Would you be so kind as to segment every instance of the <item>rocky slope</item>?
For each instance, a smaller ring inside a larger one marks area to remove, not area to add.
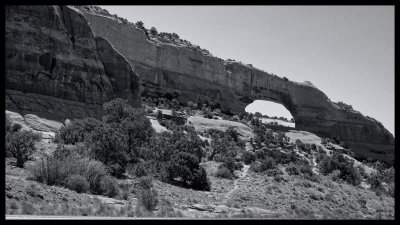
[[[309,82],[297,83],[265,72],[248,65],[232,61],[225,61],[206,53],[200,49],[181,45],[174,39],[168,40],[161,36],[146,34],[144,30],[137,27],[96,7],[79,7],[88,19],[92,29],[96,36],[101,36],[109,40],[118,51],[128,60],[138,73],[143,90],[143,95],[158,96],[169,93],[183,103],[196,100],[198,96],[208,97],[213,100],[220,102],[223,108],[236,112],[243,111],[246,106],[254,100],[267,100],[283,104],[290,111],[296,122],[296,129],[309,131],[325,137],[338,137],[342,140],[346,141],[359,153],[363,151],[359,143],[367,143],[376,153],[370,151],[370,155],[388,161],[393,160],[394,142],[394,136],[383,127],[381,123],[354,110],[347,110],[330,101],[326,95]]]
[[[6,107],[24,113],[32,113],[59,120],[67,118],[91,116],[95,117],[102,114],[101,104],[114,98],[122,96],[128,98],[133,105],[140,106],[139,88],[137,75],[133,72],[128,62],[121,60],[123,57],[105,40],[101,38],[95,39],[90,27],[82,12],[73,7],[65,6],[6,6]]]
[[[244,111],[245,106],[257,99],[281,103],[290,111],[296,122],[296,128],[312,132],[321,136],[336,137],[348,142],[357,154],[369,149],[369,156],[389,161],[393,160],[394,138],[377,120],[363,116],[360,112],[346,110],[334,103],[321,91],[309,83],[297,83],[265,72],[248,65],[233,61],[225,61],[191,45],[181,45],[182,41],[170,40],[160,36],[147,34],[144,30],[94,7],[40,6],[6,6],[6,107],[22,113],[32,113],[54,119],[92,116],[97,117],[102,114],[100,104],[115,97],[123,97],[128,99],[132,105],[140,106],[139,92],[144,96],[172,96],[182,103],[202,97],[206,97],[219,102],[224,110],[235,112]]]

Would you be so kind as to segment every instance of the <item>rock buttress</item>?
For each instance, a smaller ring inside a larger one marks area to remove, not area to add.
[[[102,62],[92,30],[82,12],[73,7],[65,6],[6,6],[6,79],[6,108],[17,111],[23,114],[32,113],[51,119],[62,120],[66,118],[100,117],[103,113],[101,104],[118,96],[124,96],[131,99],[130,103],[135,101],[135,106],[140,106],[140,97],[138,91],[134,89],[135,85],[131,85],[130,94],[123,90],[124,94],[119,93],[118,85],[115,85],[108,75],[113,73],[106,73],[104,65],[110,64]],[[118,55],[112,54],[106,58],[109,62],[111,57]],[[125,71],[131,69],[124,66]],[[108,65],[107,69],[111,70]]]

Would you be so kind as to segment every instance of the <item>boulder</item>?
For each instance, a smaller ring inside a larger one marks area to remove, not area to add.
[[[26,124],[33,129],[37,131],[50,132],[55,132],[62,128],[64,126],[62,123],[55,121],[44,119],[32,114],[27,114],[24,116],[25,122]]]

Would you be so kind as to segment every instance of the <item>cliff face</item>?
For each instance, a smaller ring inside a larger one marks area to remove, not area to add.
[[[222,60],[205,53],[201,49],[179,45],[175,42],[155,37],[148,37],[143,30],[87,7],[79,7],[80,11],[73,7],[43,6],[6,7],[6,80],[7,90],[6,103],[8,108],[23,112],[35,113],[40,111],[49,118],[60,117],[79,117],[101,115],[100,104],[115,97],[126,97],[132,105],[140,106],[139,92],[146,96],[164,96],[168,94],[183,103],[194,101],[200,96],[220,103],[223,109],[235,112],[243,111],[246,106],[256,99],[273,101],[284,105],[294,117],[297,129],[306,130],[325,137],[337,137],[349,143],[361,153],[367,144],[371,156],[377,158],[393,159],[394,137],[378,122],[355,111],[348,111],[331,102],[325,94],[310,84],[288,81],[241,63]]]
[[[378,122],[355,111],[347,111],[330,101],[326,95],[315,87],[308,84],[289,81],[237,62],[227,61],[202,53],[199,49],[184,47],[170,41],[157,41],[157,38],[147,38],[144,31],[129,24],[119,21],[115,18],[99,13],[95,10],[81,8],[85,15],[95,35],[103,37],[110,41],[113,45],[130,63],[138,73],[143,90],[143,95],[152,95],[159,96],[169,93],[183,103],[189,100],[195,101],[198,96],[208,97],[214,101],[219,101],[223,108],[236,112],[243,111],[246,106],[254,100],[267,100],[280,103],[286,107],[294,117],[297,129],[309,131],[325,137],[337,137],[349,143],[356,149],[359,143],[367,143],[378,152],[373,157],[379,157],[385,160],[392,157],[392,151],[394,147],[394,137]]]
[[[132,70],[128,62],[119,59],[123,58],[104,40],[96,40],[89,25],[82,12],[73,7],[61,6],[6,6],[6,107],[22,113],[33,113],[53,119],[78,118],[90,116],[97,117],[102,114],[101,104],[116,97],[125,97],[130,99],[131,105],[140,106],[140,101],[138,77]],[[121,87],[120,83],[130,84],[129,88]]]

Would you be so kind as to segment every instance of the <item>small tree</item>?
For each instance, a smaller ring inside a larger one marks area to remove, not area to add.
[[[151,177],[146,177],[142,178],[139,184],[138,193],[139,204],[144,208],[149,211],[154,211],[159,201],[158,200],[158,195],[156,190],[154,189]]]
[[[194,174],[192,184],[193,189],[197,190],[201,190],[210,191],[211,187],[211,184],[207,176],[206,170],[202,167],[199,167],[198,169],[194,171]]]
[[[107,124],[103,124],[103,126],[95,128],[89,137],[87,143],[91,156],[95,159],[100,161],[109,166],[115,164],[119,164],[122,168],[124,170],[127,162],[127,138],[119,129],[113,128]],[[122,173],[123,171],[119,171]]]
[[[157,35],[158,33],[157,29],[155,27],[151,27],[150,32],[152,35]]]
[[[35,145],[35,141],[39,141],[41,137],[37,134],[35,134],[31,131],[19,131],[11,134],[8,134],[6,138],[6,149],[7,155],[9,155],[16,158],[17,160],[17,166],[21,168],[23,168],[24,163],[29,160],[29,159],[33,153],[36,149]]]
[[[117,98],[103,104],[103,108],[107,113],[103,118],[103,122],[108,123],[119,123],[129,115],[133,109],[133,107],[129,105],[127,100],[121,98]]]
[[[142,21],[138,21],[134,24],[141,29],[145,29],[144,24]]]
[[[229,127],[226,131],[226,132],[236,143],[238,140],[238,138],[239,134],[235,128],[233,127]]]
[[[231,139],[230,138],[226,136],[220,137],[214,136],[211,142],[211,147],[212,151],[210,157],[209,155],[209,159],[210,161],[214,159],[214,157],[218,154],[223,154],[229,151],[231,146],[232,147],[233,147],[233,143],[231,143]]]
[[[75,175],[70,175],[67,179],[67,181],[66,186],[70,189],[75,191],[78,193],[85,193],[89,188],[89,184],[84,177],[78,174],[73,174]]]
[[[175,178],[180,178],[183,183],[187,184],[193,180],[194,171],[199,168],[199,163],[198,159],[195,155],[185,152],[180,152],[175,156],[173,156],[169,163],[168,169],[169,173],[170,174],[172,179]]]

